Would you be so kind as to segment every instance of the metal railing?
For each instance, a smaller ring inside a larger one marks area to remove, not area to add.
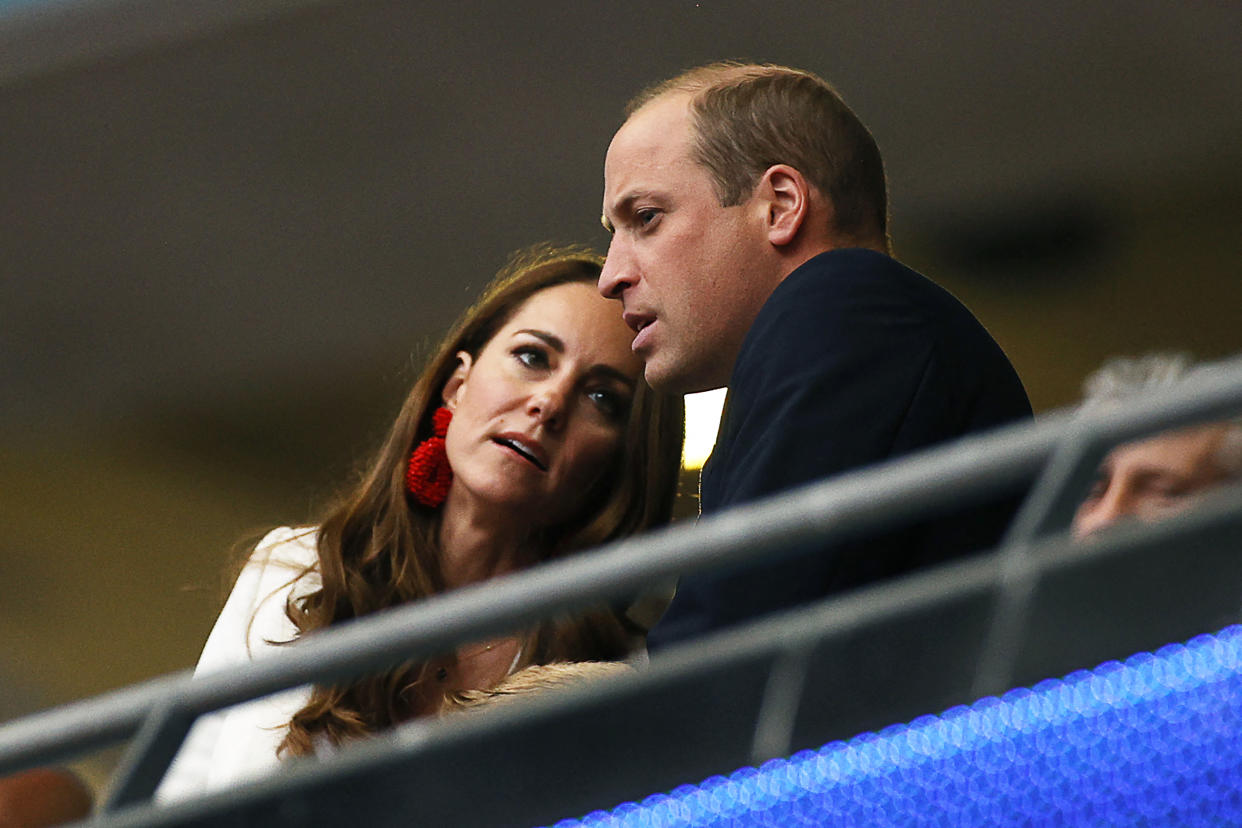
[[[0,773],[62,760],[130,738],[134,739],[115,779],[105,813],[116,812],[110,824],[183,824],[159,821],[206,812],[247,798],[279,797],[322,782],[322,773],[352,779],[360,767],[375,772],[374,762],[411,755],[410,732],[421,733],[415,754],[487,731],[475,722],[425,724],[344,752],[336,759],[290,770],[222,806],[219,796],[165,810],[146,803],[197,716],[307,682],[338,682],[520,627],[556,612],[629,596],[642,588],[679,574],[770,558],[811,539],[829,544],[1016,492],[1039,476],[999,551],[826,601],[824,605],[678,648],[647,674],[596,695],[600,699],[650,691],[694,672],[735,663],[746,654],[765,662],[753,732],[745,759],[778,754],[791,747],[789,711],[799,709],[811,651],[835,632],[959,598],[982,601],[985,623],[968,686],[978,696],[1011,687],[1017,674],[1018,642],[1029,624],[1041,577],[1062,568],[1105,559],[1120,549],[1155,548],[1206,531],[1212,543],[1237,537],[1239,508],[1235,498],[1197,510],[1192,516],[1125,534],[1085,552],[1068,550],[1062,532],[1110,446],[1165,429],[1242,412],[1242,358],[1220,366],[1214,373],[1110,410],[1075,416],[1062,413],[1032,425],[1013,426],[849,474],[703,520],[615,543],[592,552],[338,626],[243,668],[191,678],[187,673],[173,675],[16,721],[0,728]],[[596,703],[580,699],[532,705],[532,711]]]

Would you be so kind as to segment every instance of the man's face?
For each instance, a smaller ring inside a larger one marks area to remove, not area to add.
[[[1153,522],[1189,508],[1202,493],[1228,479],[1228,474],[1218,461],[1218,452],[1226,435],[1226,425],[1206,425],[1161,435],[1142,441],[1122,445],[1111,451],[1101,465],[1096,482],[1076,513],[1072,525],[1073,537],[1081,539],[1127,518]]]
[[[735,207],[721,207],[708,171],[693,160],[691,152],[694,133],[686,94],[674,93],[651,102],[632,116],[615,135],[606,156],[603,220],[613,235],[598,287],[603,296],[622,300],[625,321],[637,334],[632,349],[645,361],[645,378],[654,388],[679,393],[690,393],[726,385],[748,328],[775,286],[773,256],[764,226],[764,208],[753,196]]]

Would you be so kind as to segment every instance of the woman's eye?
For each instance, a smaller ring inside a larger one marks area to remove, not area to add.
[[[514,350],[514,357],[525,366],[531,368],[542,368],[547,366],[548,362],[546,354],[540,349],[532,346],[523,346]]]
[[[619,418],[625,412],[626,401],[619,393],[606,389],[595,389],[587,392],[587,396],[596,407],[600,411],[610,418]]]

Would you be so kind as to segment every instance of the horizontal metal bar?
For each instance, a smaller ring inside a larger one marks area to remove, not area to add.
[[[704,519],[694,526],[680,525],[610,544],[600,549],[334,627],[243,668],[206,674],[192,680],[177,675],[18,720],[0,729],[0,773],[36,763],[53,760],[131,736],[154,706],[170,702],[195,715],[306,683],[337,681],[444,651],[463,642],[507,632],[556,612],[629,595],[645,586],[671,576],[771,557],[788,547],[808,541],[835,542],[921,518],[943,508],[966,505],[1013,492],[1032,476],[1071,426],[1095,439],[1119,442],[1152,431],[1205,418],[1222,417],[1242,409],[1242,361],[1219,373],[1120,407],[1079,417],[1063,414],[1035,424],[1011,426],[926,451],[921,454],[850,473]]]
[[[56,763],[90,751],[104,748],[131,737],[141,725],[148,712],[191,680],[191,670],[185,670],[17,719],[0,727],[0,776],[33,764]]]
[[[416,721],[379,737],[352,746],[323,761],[290,765],[285,772],[230,791],[169,807],[136,806],[102,819],[96,828],[161,828],[184,825],[224,825],[247,815],[285,813],[273,804],[301,802],[300,796],[315,795],[333,785],[345,796],[351,779],[368,778],[396,762],[409,763],[424,755],[433,760],[454,743],[473,741],[478,746],[503,731],[535,725],[540,733],[572,726],[576,717],[597,709],[601,700],[617,701],[638,696],[656,697],[658,689],[722,663],[744,663],[766,653],[793,653],[797,658],[831,637],[852,635],[859,627],[901,613],[911,616],[970,594],[995,588],[1001,574],[998,553],[910,574],[690,642],[673,645],[653,660],[649,670],[600,685],[532,698],[519,705],[499,706],[483,715]],[[1224,537],[1236,537],[1242,522],[1242,489],[1234,489],[1164,523],[1108,534],[1088,545],[1075,545],[1064,537],[1046,539],[1033,548],[1029,561],[1033,570],[1044,575],[1090,565],[1094,561],[1119,558],[1150,548],[1177,550],[1177,539],[1188,533],[1219,532]],[[420,820],[416,809],[427,796],[415,786],[389,790],[391,819],[383,824],[406,824]],[[609,774],[600,774],[591,782],[602,802],[616,803]],[[306,816],[289,807],[290,816],[278,825],[304,824]],[[520,825],[533,822],[520,810],[506,810],[507,817]],[[473,824],[473,809],[461,805],[460,823]],[[857,733],[838,733],[823,738],[847,738]],[[667,786],[689,781],[671,776]]]
[[[651,582],[680,574],[772,555],[775,547],[812,539],[834,530],[838,536],[852,535],[891,522],[896,513],[914,516],[943,502],[962,503],[970,490],[981,498],[1032,473],[1057,434],[1050,424],[1040,428],[1007,429],[892,466],[855,473],[776,499],[754,504],[687,526],[676,526],[612,544],[601,549],[336,626],[244,667],[136,688],[27,717],[0,728],[0,773],[132,736],[148,711],[174,694],[182,708],[199,714],[309,682],[339,680],[445,650],[461,642],[507,632],[557,611],[629,595]],[[948,493],[943,484],[947,474],[972,469],[974,476],[960,489]]]

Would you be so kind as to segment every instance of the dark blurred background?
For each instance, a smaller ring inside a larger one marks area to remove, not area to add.
[[[307,521],[377,443],[424,352],[514,249],[542,239],[607,245],[598,223],[604,152],[627,99],[649,81],[724,56],[809,67],[832,81],[875,133],[888,164],[897,254],[963,298],[1008,352],[1039,411],[1074,402],[1082,377],[1108,356],[1177,347],[1210,359],[1242,350],[1242,105],[1242,3],[1051,1],[1042,4],[665,0],[633,3],[207,2],[0,0],[0,720],[192,665],[247,541],[268,526]]]

